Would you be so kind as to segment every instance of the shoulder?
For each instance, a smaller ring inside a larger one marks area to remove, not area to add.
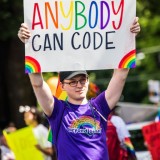
[[[40,124],[36,127],[39,128],[41,130],[48,130],[47,127],[46,127],[42,124]]]
[[[38,138],[39,137],[40,139],[41,136],[46,137],[48,137],[48,132],[49,132],[48,128],[41,124],[38,125],[38,126],[33,129],[34,135]]]
[[[34,128],[34,132],[37,133],[37,132],[40,133],[48,133],[48,128],[41,124],[38,125],[38,126]]]
[[[97,97],[91,99],[92,102],[96,104],[101,104],[105,106],[108,106],[108,104],[105,97],[105,91],[101,92]]]
[[[111,119],[114,121],[122,121],[124,120],[120,117],[115,115],[112,115]]]
[[[113,115],[111,118],[111,122],[115,124],[115,125],[120,127],[126,125],[124,121],[121,117]]]
[[[97,110],[98,108],[98,112],[99,110],[104,117],[108,117],[108,116],[111,111],[106,100],[105,95],[105,91],[101,93],[96,97],[91,99],[91,103]]]
[[[61,114],[61,111],[62,113],[65,107],[65,101],[64,100],[60,100],[55,97],[54,98],[54,108],[51,115],[49,116],[46,115],[47,119],[49,119],[49,120],[56,117]]]

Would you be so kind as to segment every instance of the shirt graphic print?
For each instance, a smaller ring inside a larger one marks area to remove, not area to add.
[[[73,120],[68,128],[68,132],[70,132],[76,134],[85,134],[89,136],[93,135],[94,134],[101,134],[102,128],[100,126],[100,122],[89,116],[81,116],[78,118]]]

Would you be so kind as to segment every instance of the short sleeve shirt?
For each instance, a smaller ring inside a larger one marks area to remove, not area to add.
[[[108,160],[108,153],[106,143],[106,123],[101,117],[92,107],[93,105],[104,117],[108,117],[110,110],[106,101],[105,96],[105,92],[103,92],[95,98],[90,101],[92,106],[88,103],[83,105],[75,105],[65,101],[59,100],[55,98],[54,109],[52,115],[48,118],[52,131],[53,136],[53,140],[57,150],[58,160],[95,160]]]
[[[34,128],[33,129],[34,134],[37,140],[39,145],[43,148],[51,148],[52,146],[52,145],[48,140],[47,142],[48,136],[48,130],[44,125],[40,124]],[[51,156],[46,156],[48,155],[43,154],[44,160],[51,160]]]

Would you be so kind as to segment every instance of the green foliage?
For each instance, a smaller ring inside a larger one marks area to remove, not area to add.
[[[0,3],[0,20],[1,24],[0,31],[1,34],[0,39],[1,41],[5,41],[9,38],[11,38],[17,36],[17,32],[20,25],[23,21],[23,1],[17,0],[1,0]]]
[[[141,26],[141,31],[139,35],[137,37],[137,53],[142,52],[145,56],[145,58],[141,60],[137,61],[137,65],[136,69],[131,70],[129,76],[128,80],[125,87],[123,94],[124,94],[124,99],[125,101],[136,102],[149,103],[148,96],[148,80],[151,79],[160,80],[159,68],[160,66],[160,61],[158,61],[158,57],[160,54],[160,39],[159,35],[160,31],[160,21],[159,14],[160,16],[160,11],[157,6],[160,6],[160,1],[155,0],[151,1],[142,1],[138,0],[137,3],[137,16],[139,17],[139,21]]]
[[[131,69],[123,93],[123,99],[124,101],[141,103],[149,103],[148,96],[148,81],[149,79],[160,80],[159,67],[160,69],[160,24],[160,19],[159,14],[160,16],[160,11],[158,8],[160,5],[160,1],[155,0],[149,1],[143,1],[137,0],[137,16],[139,17],[139,21],[141,26],[141,31],[137,37],[137,44],[136,42],[137,49],[137,53],[141,53],[140,52],[144,53],[145,57],[145,58],[141,60],[137,60],[137,65],[136,69]],[[101,90],[104,90],[109,80],[105,80],[107,74],[111,77],[110,73],[110,69],[107,73],[103,71],[100,71],[99,74],[96,74],[95,81],[100,87]]]

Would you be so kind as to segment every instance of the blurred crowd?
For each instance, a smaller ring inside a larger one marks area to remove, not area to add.
[[[19,109],[20,114],[23,114],[25,125],[26,123],[26,127],[28,126],[33,128],[33,133],[38,143],[35,146],[36,149],[42,153],[43,157],[44,160],[55,160],[55,154],[53,145],[48,141],[48,132],[49,128],[48,123],[45,118],[44,114],[40,111],[38,110],[36,106],[20,106]],[[1,158],[0,160],[15,160],[15,156],[13,151],[11,149],[7,142],[7,138],[5,137],[4,132],[8,133],[6,134],[11,134],[17,131],[18,131],[14,123],[10,123],[4,130],[0,132],[0,158]],[[30,137],[26,137],[26,139],[28,138]]]

